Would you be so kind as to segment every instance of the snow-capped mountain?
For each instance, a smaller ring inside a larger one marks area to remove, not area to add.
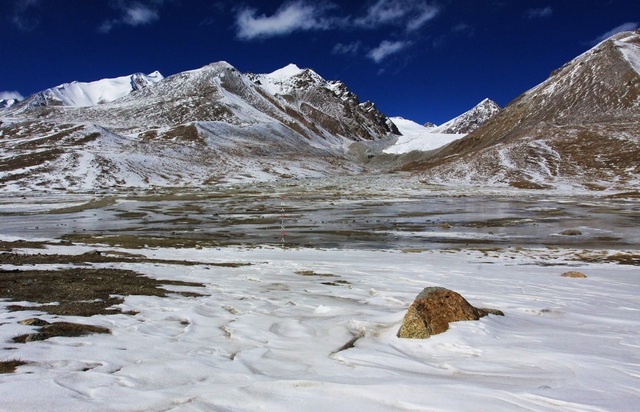
[[[362,168],[346,155],[346,148],[352,141],[380,139],[398,130],[372,103],[362,103],[341,83],[327,81],[309,69],[296,69],[292,66],[266,75],[245,75],[226,62],[217,62],[204,67],[170,76],[106,102],[115,94],[102,94],[104,103],[85,105],[69,99],[70,94],[49,101],[47,105],[33,104],[57,90],[69,91],[69,87],[36,94],[22,103],[3,111],[0,135],[12,138],[0,140],[0,187],[90,188],[115,186],[198,185],[249,179],[265,179],[287,176],[321,176],[329,174],[358,172]]]
[[[363,103],[341,82],[325,80],[314,71],[291,65],[267,74],[243,74],[224,61],[150,82],[128,78],[122,97],[108,87],[97,93],[99,81],[81,93],[70,93],[82,84],[44,91],[0,111],[0,191],[40,188],[85,189],[119,186],[194,186],[251,179],[334,175],[340,173],[359,173],[365,170],[408,170],[422,174],[430,182],[497,184],[531,188],[578,184],[591,189],[636,189],[640,180],[640,31],[617,34],[554,71],[549,79],[521,95],[475,130],[439,141],[437,131],[400,118],[389,119],[370,102]],[[462,115],[470,125],[494,111],[491,102],[485,100],[475,114]],[[446,130],[462,131],[462,121],[451,122]]]
[[[501,108],[494,102],[487,97],[474,107],[462,114],[442,124],[431,129],[431,133],[446,134],[466,134],[471,132],[476,129],[500,112]]]
[[[640,66],[640,30],[616,34],[554,71],[547,80],[518,97],[485,124],[462,139],[452,143],[430,160],[411,165],[410,170],[423,170],[431,179],[485,184],[491,182],[535,188],[579,183],[588,188],[636,188],[640,180]]]
[[[349,90],[345,84],[339,81],[327,81],[310,69],[300,69],[296,64],[290,64],[285,67],[268,74],[249,74],[248,77],[257,85],[284,104],[292,105],[311,120],[321,124],[332,133],[349,137],[353,140],[367,140],[374,136],[389,132],[399,134],[398,129],[389,119],[378,111],[373,103],[368,101],[361,104],[356,95]]]
[[[140,73],[114,78],[103,79],[91,82],[77,82],[65,83],[49,89],[39,92],[25,100],[23,104],[30,107],[45,106],[67,106],[84,107],[111,102],[124,96],[134,91],[142,89],[158,82],[164,78],[158,71],[156,71],[147,75]]]

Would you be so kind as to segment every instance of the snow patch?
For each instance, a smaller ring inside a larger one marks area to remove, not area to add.
[[[618,48],[622,54],[624,58],[636,72],[640,76],[640,48],[632,44],[622,41],[613,41]]]

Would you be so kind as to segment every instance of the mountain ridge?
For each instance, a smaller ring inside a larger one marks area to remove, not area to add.
[[[5,164],[0,170],[0,187],[48,187],[90,188],[94,186],[193,185],[248,179],[270,179],[287,176],[319,176],[338,173],[353,173],[362,170],[346,153],[345,147],[352,141],[380,139],[398,130],[373,104],[362,104],[347,88],[327,81],[307,68],[280,78],[292,84],[292,88],[273,94],[226,62],[216,62],[206,66],[167,77],[111,101],[89,106],[61,106],[54,101],[52,105],[23,104],[4,110],[0,147]]]
[[[640,30],[616,34],[575,58],[553,72],[548,79],[517,97],[498,114],[464,138],[450,144],[430,159],[415,162],[403,168],[435,180],[474,184],[501,184],[519,187],[544,188],[567,184],[577,184],[583,187],[602,188],[611,186],[628,187],[637,184],[640,170],[637,160],[640,156],[640,73],[635,62],[640,61]]]
[[[223,182],[303,176],[321,176],[391,170],[409,171],[428,182],[448,184],[496,185],[535,189],[570,185],[590,189],[638,187],[640,178],[640,30],[616,34],[555,70],[548,79],[520,95],[499,112],[488,99],[443,125],[448,130],[470,130],[456,135],[439,135],[438,144],[424,136],[435,130],[398,118],[407,136],[402,136],[397,125],[370,102],[363,102],[340,81],[328,81],[313,71],[291,64],[268,74],[242,73],[224,60],[151,82],[128,80],[129,91],[114,99],[90,99],[90,106],[58,98],[39,104],[35,95],[0,111],[0,189],[57,188],[75,189],[213,184]]]
[[[134,91],[140,90],[150,85],[158,82],[164,78],[157,70],[149,74],[137,73],[129,75],[112,78],[107,78],[90,82],[81,82],[75,81],[63,84],[38,92],[21,102],[18,106],[29,107],[56,106],[85,107],[112,102]]]

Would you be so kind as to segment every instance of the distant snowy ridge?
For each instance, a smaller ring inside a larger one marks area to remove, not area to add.
[[[401,117],[390,117],[391,121],[397,126],[402,135],[397,139],[396,143],[382,152],[392,154],[401,154],[408,153],[412,151],[429,151],[434,150],[461,138],[467,134],[434,133],[432,128],[426,127],[410,120],[405,119]]]
[[[491,118],[500,112],[501,108],[494,102],[487,97],[474,107],[466,112],[446,122],[441,125],[431,129],[431,133],[458,134],[466,134],[472,132]]]
[[[149,74],[137,73],[130,75],[113,78],[109,78],[91,82],[77,82],[65,83],[52,88],[47,89],[36,94],[25,100],[25,103],[31,107],[44,106],[61,106],[84,107],[93,106],[111,102],[127,95],[133,91],[142,89],[158,82],[164,78],[157,70]]]

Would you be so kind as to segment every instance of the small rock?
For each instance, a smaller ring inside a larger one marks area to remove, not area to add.
[[[450,229],[453,227],[450,224],[445,222],[446,223],[443,223],[437,226],[441,229]]]
[[[50,324],[50,323],[44,320],[37,318],[30,318],[17,322],[20,324],[30,326],[45,326]]]
[[[567,236],[578,236],[582,235],[582,232],[578,230],[570,229],[569,229],[561,232],[560,231],[560,235]]]
[[[423,339],[446,331],[450,322],[466,320],[476,320],[489,314],[504,316],[504,312],[494,309],[484,308],[480,309],[472,306],[459,293],[440,287],[427,287],[418,295],[408,310],[403,320],[403,324],[398,332],[397,336],[401,338],[416,338]]]
[[[569,271],[562,274],[561,275],[562,277],[575,278],[585,278],[588,277],[584,274],[580,272],[574,271]]]

